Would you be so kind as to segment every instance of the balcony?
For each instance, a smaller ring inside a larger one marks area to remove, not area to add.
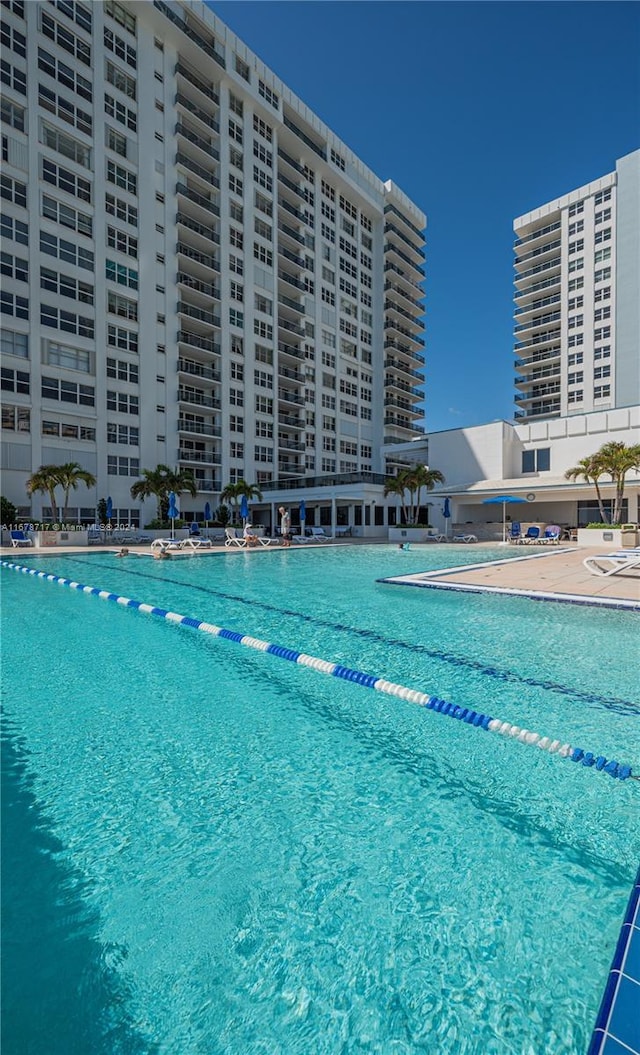
[[[212,102],[219,106],[219,96],[215,89],[214,85],[205,81],[183,61],[179,61],[176,65],[175,70],[176,74],[184,78],[204,96]]]
[[[175,134],[180,136],[209,156],[219,162],[219,152],[211,139],[206,139],[199,135],[182,122],[178,122],[174,130]]]
[[[384,285],[384,292],[392,292],[402,298],[404,302],[408,303],[414,311],[420,314],[424,314],[424,308],[407,290],[387,280]],[[420,290],[420,295],[424,298],[424,294]]]
[[[561,347],[559,344],[549,349],[541,352],[535,353],[529,357],[516,359],[514,364],[516,368],[527,368],[532,364],[561,358]]]
[[[296,346],[283,342],[278,342],[278,351],[291,357],[301,361],[305,360],[305,354],[304,350]]]
[[[320,157],[326,161],[327,159],[326,151],[323,146],[318,144],[298,126],[284,113],[283,118],[284,125],[288,128]]]
[[[532,347],[554,341],[559,341],[561,334],[559,329],[548,331],[537,335],[533,338],[525,342],[520,343],[516,346],[516,350],[519,354],[524,348]]]
[[[294,404],[300,406],[304,406],[304,397],[299,395],[294,392],[287,389],[278,389],[278,399],[282,402],[290,404]]]
[[[179,182],[176,187],[176,194],[186,198],[194,204],[218,217],[220,216],[220,211],[218,205],[210,198],[200,193],[187,185]]]
[[[394,319],[386,315],[384,324],[386,333],[393,331],[414,342],[423,347],[425,343],[423,338],[416,335]]]
[[[562,311],[558,311],[533,318],[525,322],[519,324],[515,326],[514,331],[516,334],[525,330],[535,329],[536,327],[558,321],[562,318]]]
[[[396,359],[392,357],[386,357],[383,363],[383,366],[386,370],[390,368],[411,376],[422,381],[424,380],[422,373],[409,367],[406,363],[401,360]]]
[[[313,213],[305,211],[305,213],[294,206],[294,205],[282,198],[278,198],[278,206],[292,216],[301,223],[313,227],[314,222]]]
[[[200,107],[182,93],[178,92],[175,97],[175,104],[183,107],[191,114],[199,120],[208,128],[219,133],[219,123],[213,115]]]
[[[187,302],[179,301],[177,307],[178,313],[189,317],[209,326],[220,327],[220,317],[215,315],[211,312],[200,308]]]
[[[212,465],[221,463],[221,455],[219,450],[212,449],[203,451],[186,448],[180,448],[178,454],[180,462],[189,462]]]
[[[304,247],[306,244],[304,236],[288,225],[282,222],[278,222],[277,227],[280,232],[291,239]]]
[[[400,417],[390,413],[386,413],[384,419],[384,424],[397,427],[412,433],[418,433],[423,434],[425,431],[424,427],[414,425],[408,418]]]
[[[189,331],[179,330],[177,337],[178,343],[207,352],[221,355],[221,349],[220,345],[211,339],[203,337],[198,334]]]
[[[560,248],[562,240],[558,239],[547,243],[515,259],[515,264],[518,265],[547,254]]]
[[[562,371],[559,362],[555,367],[551,367],[547,369],[537,370],[531,373],[520,375],[516,375],[513,383],[517,386],[530,384],[549,377],[553,377],[557,378]]]
[[[279,435],[277,442],[278,449],[289,450],[300,452],[304,452],[306,449],[306,442],[294,441]]]
[[[383,272],[391,272],[399,277],[404,282],[411,287],[414,292],[419,298],[423,298],[425,295],[424,290],[404,271],[391,261],[387,261],[384,265]]]
[[[184,227],[215,244],[220,244],[220,237],[217,233],[214,228],[209,227],[194,220],[184,213],[178,212],[176,219],[176,223]]]
[[[537,230],[521,238],[516,239],[514,243],[514,248],[516,248],[527,244],[539,238],[557,231],[561,229],[561,221],[558,221]]]
[[[221,400],[216,397],[209,396],[198,390],[186,388],[179,388],[178,393],[178,398],[180,402],[216,410],[221,409]],[[220,435],[220,431],[216,432],[208,432],[207,435]]]
[[[425,260],[425,254],[422,248],[417,247],[408,236],[392,223],[386,223],[383,230],[385,235],[390,235],[399,238],[404,245],[406,246],[422,260]],[[423,241],[422,236],[420,236],[421,241]]]
[[[529,419],[536,417],[548,417],[560,415],[560,401],[549,401],[546,403],[542,403],[538,405],[534,405],[526,410],[520,411],[516,411],[514,415],[515,420]]]
[[[177,275],[177,283],[193,290],[207,297],[211,298],[220,299],[220,291],[219,287],[215,286],[211,283],[201,281],[190,275],[180,271]]]
[[[281,159],[293,169],[305,178],[307,178],[307,170],[302,164],[293,158],[280,147],[278,150],[278,158]]]
[[[278,375],[301,384],[303,384],[305,380],[305,376],[301,371],[289,368],[279,363],[278,370]]]
[[[539,399],[545,396],[550,396],[559,394],[561,390],[561,385],[559,383],[534,386],[529,393],[516,394],[515,401],[519,403],[528,402],[534,399]]]
[[[178,372],[187,374],[191,376],[210,381],[217,382],[221,382],[221,373],[213,368],[194,361],[181,358],[178,361]]]
[[[278,269],[278,278],[303,292],[307,292],[307,288],[304,282],[300,281],[296,276],[290,274],[282,269]]]
[[[303,430],[307,427],[304,419],[291,415],[278,415],[278,425],[285,425],[294,429]]]
[[[425,363],[425,356],[408,346],[394,339],[388,339],[384,341],[384,349],[391,348],[424,365]]]
[[[307,265],[305,259],[301,258],[279,243],[278,246],[278,254],[290,262],[296,265],[302,269],[306,269]]]
[[[403,261],[423,278],[425,277],[425,272],[423,268],[419,266],[404,253],[393,243],[385,243],[384,248],[384,254],[393,253]]]
[[[533,284],[522,289],[516,289],[514,296],[518,300],[525,296],[529,296],[537,292],[547,289],[559,286],[561,279],[559,272],[552,277]],[[525,311],[530,310],[528,306],[523,306],[520,310]]]
[[[205,182],[207,187],[212,186],[218,190],[220,186],[220,182],[215,172],[218,166],[214,164],[211,169],[205,167],[194,160],[185,153],[178,151],[175,157],[175,163],[187,169],[191,174],[195,175]]]
[[[304,315],[305,313],[305,308],[304,304],[290,298],[283,294],[279,293],[278,298],[278,303],[284,306],[294,312]]]
[[[220,264],[218,259],[212,255],[198,251],[184,243],[178,242],[176,249],[177,253],[215,272],[220,272]]]
[[[561,300],[560,294],[536,300],[516,309],[514,313],[516,316],[534,311],[544,307],[559,303]]]
[[[538,265],[524,272],[516,272],[514,279],[515,283],[529,278],[535,275],[558,268],[559,269],[561,265],[561,258],[559,256],[551,260]],[[530,290],[526,289],[526,293]],[[558,281],[560,276],[558,274]]]
[[[283,318],[279,317],[278,320],[278,328],[294,333],[299,336],[304,337],[305,335],[305,330],[300,326]]]
[[[392,204],[390,203],[384,207],[384,215],[392,214],[405,224],[421,242],[425,242],[424,233],[419,229],[402,213]]]

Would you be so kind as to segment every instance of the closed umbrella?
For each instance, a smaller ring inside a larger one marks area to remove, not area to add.
[[[113,507],[112,498],[108,496],[106,504],[106,521],[110,524],[113,514]]]
[[[179,511],[176,505],[176,495],[172,490],[169,494],[169,500],[168,515],[171,521],[171,538],[174,539],[175,520],[179,515]]]
[[[302,499],[299,504],[300,530],[301,536],[305,537],[306,511],[306,506],[305,501],[306,500]]]
[[[524,503],[528,500],[519,496],[502,495],[493,497],[483,500],[483,504],[502,504],[503,508],[503,536],[502,543],[504,546],[507,542],[506,535],[506,504],[515,504]]]
[[[450,498],[445,496],[442,512],[445,519],[445,536],[449,535],[448,534],[448,521],[451,517],[451,513]]]
[[[212,513],[210,503],[207,501],[204,508],[204,518],[207,530],[209,522],[212,518]]]
[[[243,521],[243,526],[248,518],[249,514],[248,504],[246,495],[243,494],[242,496],[240,508],[240,514]]]

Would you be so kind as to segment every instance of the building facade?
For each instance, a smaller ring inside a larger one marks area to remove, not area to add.
[[[630,406],[640,403],[640,150],[617,161],[615,171],[515,220],[515,350],[516,420],[531,421]]]
[[[393,446],[422,432],[424,341],[422,296],[425,215],[391,181],[382,182],[202,4],[193,2],[95,2],[2,0],[2,385],[3,493],[30,519],[47,516],[48,498],[35,494],[29,507],[24,483],[41,465],[77,462],[97,478],[97,487],[80,496],[69,518],[93,522],[97,499],[111,496],[116,520],[138,525],[156,513],[130,498],[130,487],[144,470],[162,464],[193,471],[198,499],[184,498],[184,516],[200,516],[206,500],[216,509],[222,488],[243,478],[273,493],[302,477],[363,482],[393,469]]]

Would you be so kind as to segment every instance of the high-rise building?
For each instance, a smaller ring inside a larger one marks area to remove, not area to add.
[[[640,150],[617,161],[615,171],[515,220],[515,287],[516,419],[529,421],[624,407],[640,404]]]
[[[2,383],[3,493],[28,515],[47,514],[48,498],[38,495],[27,505],[24,482],[40,465],[76,462],[97,477],[96,491],[75,492],[76,517],[92,521],[98,497],[112,496],[115,519],[140,523],[141,509],[129,490],[142,471],[163,464],[193,471],[200,497],[184,507],[215,506],[225,485],[242,479],[271,488],[304,476],[352,479],[384,472],[393,465],[380,448],[419,434],[422,411],[424,214],[392,183],[379,180],[205,5],[191,2],[95,2],[2,0]]]

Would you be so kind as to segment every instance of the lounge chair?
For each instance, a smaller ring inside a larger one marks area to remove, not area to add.
[[[207,549],[211,548],[212,544],[210,540],[199,537],[194,537],[190,536],[180,541],[181,543],[180,548],[184,550],[191,550],[195,552],[201,549]]]
[[[257,536],[257,540],[260,546],[264,548],[269,547],[274,540],[268,536]]]
[[[178,551],[184,549],[183,542],[187,540],[179,539],[155,539],[151,544],[151,550],[172,551]]]
[[[607,577],[634,570],[640,571],[640,548],[636,548],[625,551],[619,551],[606,555],[596,555],[584,559],[583,564],[591,574]]]
[[[439,543],[444,542],[448,542],[448,536],[444,534],[440,533],[435,533],[433,534],[427,534],[425,541],[430,542],[435,542]]]
[[[101,544],[104,539],[103,532],[98,526],[92,526],[87,529],[87,545],[96,544]]]
[[[323,527],[319,526],[315,527],[311,527],[307,529],[308,535],[312,540],[323,541],[331,541],[331,536],[326,534]]]
[[[557,525],[547,525],[539,541],[544,544],[559,544],[561,535],[561,528]]]
[[[522,539],[522,535],[521,526],[520,522],[511,522],[510,529],[508,536],[508,542],[517,544],[521,543]]]
[[[306,544],[314,540],[310,537],[303,535],[297,534],[291,536],[291,540],[299,544]]]
[[[246,539],[239,537],[235,531],[230,529],[225,529],[225,546],[228,547],[236,546],[238,548],[247,548],[247,543]]]
[[[537,544],[540,538],[540,526],[531,525],[527,530],[523,538],[523,542],[526,544]]]
[[[477,543],[479,538],[474,534],[457,534],[459,535],[454,535],[452,541],[455,543],[464,543],[468,544],[473,543]]]
[[[26,535],[21,529],[10,530],[11,546],[14,548],[18,548],[24,546],[33,546],[33,540]]]
[[[352,530],[351,526],[336,526],[334,538],[352,536]]]

